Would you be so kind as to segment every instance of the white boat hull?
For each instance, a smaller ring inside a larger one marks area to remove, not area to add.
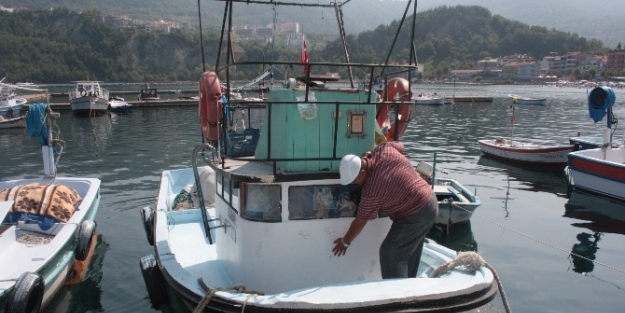
[[[251,312],[284,311],[294,312],[331,310],[368,312],[372,306],[392,309],[418,307],[424,300],[459,309],[489,302],[497,291],[492,272],[482,267],[475,273],[455,271],[436,279],[429,279],[428,275],[437,267],[454,259],[457,253],[433,242],[426,242],[417,278],[381,280],[377,248],[381,243],[392,222],[387,217],[370,221],[344,257],[332,257],[333,240],[348,228],[353,218],[338,218],[307,220],[290,220],[285,209],[280,223],[264,223],[239,217],[220,197],[216,197],[216,206],[206,209],[214,243],[210,245],[202,225],[201,209],[172,211],[171,207],[178,191],[193,182],[192,169],[183,169],[163,172],[155,213],[154,236],[155,255],[166,283],[192,307],[197,306],[206,292],[197,281],[202,281],[209,289],[222,288],[226,290],[215,293],[207,309],[226,312],[243,305]],[[247,290],[259,290],[263,295],[253,295],[228,288],[243,284]],[[414,311],[435,311],[436,306],[426,309],[414,309]],[[249,250],[241,247],[256,247]]]
[[[513,103],[519,104],[534,105],[545,105],[546,103],[546,98],[538,98],[524,97],[516,95],[509,95],[510,98],[512,98]]]
[[[100,115],[106,113],[108,110],[108,101],[105,99],[89,96],[84,97],[76,98],[70,102],[70,106],[73,112],[74,113],[79,115],[100,114]]]
[[[497,139],[495,140],[478,140],[481,151],[485,154],[502,159],[522,163],[564,166],[567,162],[567,154],[573,151],[574,145],[554,146],[539,145],[503,139]]]
[[[574,152],[568,155],[568,165],[567,172],[570,184],[576,188],[582,189],[620,199],[625,199],[625,147],[622,146],[617,148],[597,149],[590,149]]]

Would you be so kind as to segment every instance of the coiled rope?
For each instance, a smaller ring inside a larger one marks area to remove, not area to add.
[[[488,263],[478,253],[470,251],[465,252],[459,252],[455,259],[440,266],[435,269],[429,277],[435,278],[442,274],[450,271],[460,266],[463,266],[467,272],[474,272],[481,267],[487,267],[493,274],[497,283],[504,307],[507,312],[511,312],[510,306],[502,284],[500,279],[494,268]]]

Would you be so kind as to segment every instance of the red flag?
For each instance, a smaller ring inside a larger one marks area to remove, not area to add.
[[[305,38],[303,35],[302,40],[302,48],[300,54],[300,62],[303,63],[308,63],[309,61],[309,57]],[[308,65],[304,65],[304,74],[308,73],[309,71],[309,67]]]

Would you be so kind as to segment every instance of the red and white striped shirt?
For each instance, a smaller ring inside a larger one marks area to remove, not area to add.
[[[369,220],[377,218],[379,209],[387,212],[391,220],[411,215],[426,205],[432,195],[432,190],[428,183],[419,175],[409,161],[403,154],[404,148],[402,144],[395,142],[387,142],[376,147],[369,159],[369,166],[366,178],[362,187],[361,198],[357,214],[358,218]]]

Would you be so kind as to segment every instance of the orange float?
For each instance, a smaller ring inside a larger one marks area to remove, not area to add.
[[[221,99],[222,91],[220,82],[215,72],[207,71],[201,77],[199,83],[199,114],[202,130],[203,137],[210,142],[217,142],[219,138],[219,130],[223,117],[223,104]]]
[[[387,129],[385,136],[387,140],[396,140],[403,135],[408,126],[413,105],[411,98],[410,85],[407,79],[399,77],[391,78],[387,83],[387,87],[384,92],[383,98],[384,102],[393,102],[397,103],[397,107],[398,113],[396,121],[393,123],[390,122],[389,112],[394,104],[388,103],[382,104],[377,106],[376,120],[382,129]]]

